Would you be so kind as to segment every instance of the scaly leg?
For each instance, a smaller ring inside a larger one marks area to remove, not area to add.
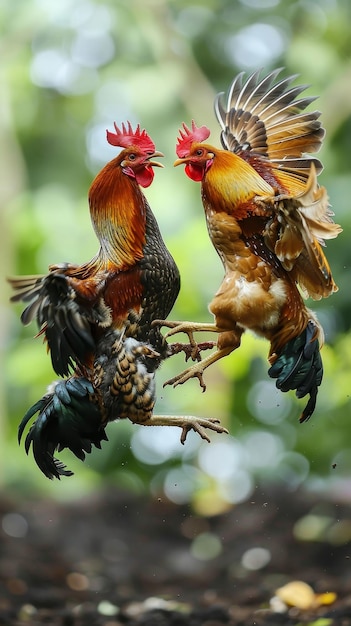
[[[236,346],[229,346],[218,350],[204,359],[193,365],[174,377],[170,379],[163,384],[163,388],[167,385],[172,385],[175,387],[180,384],[182,384],[192,378],[198,378],[201,387],[205,392],[206,388],[206,385],[203,379],[203,374],[204,370],[217,361],[224,357],[228,355],[234,350]]]
[[[194,340],[194,332],[206,331],[220,333],[223,329],[218,328],[215,323],[201,323],[182,321],[154,320],[151,324],[160,327],[164,326],[170,329],[165,335],[165,339],[178,333],[183,332],[188,335],[189,340],[189,344],[184,344],[183,348],[178,347],[183,344],[174,344],[173,353],[174,355],[182,350],[186,353],[186,361],[190,358],[194,361],[201,361],[201,350],[210,349],[216,345],[212,342],[199,343]],[[170,347],[172,351],[172,343]]]
[[[159,320],[154,320],[153,325],[163,326],[171,329],[166,333],[166,337],[171,336],[179,332],[183,332],[188,334],[190,343],[193,339],[193,332],[203,331],[218,332],[222,332],[223,329],[218,328],[218,326],[214,323],[202,323],[187,321],[160,320]]]
[[[231,330],[220,327],[213,323],[203,324],[202,323],[161,320],[155,320],[154,324],[171,328],[165,335],[165,339],[179,332],[183,332],[188,335],[190,346],[194,346],[190,356],[194,361],[198,359],[198,362],[174,377],[165,382],[163,386],[170,385],[176,386],[184,383],[191,378],[198,378],[201,387],[205,392],[206,388],[203,378],[203,373],[206,368],[222,358],[228,355],[240,345],[241,337],[243,329],[234,324]],[[217,351],[209,355],[203,360],[199,359],[199,347],[202,346],[195,341],[193,333],[198,331],[211,332],[215,332],[219,334],[217,345]]]
[[[209,442],[211,441],[205,430],[207,428],[219,433],[228,433],[228,430],[221,425],[219,420],[215,418],[205,418],[193,416],[155,415],[151,415],[147,421],[143,421],[141,425],[152,426],[175,426],[180,427],[182,431],[180,440],[183,445],[190,430],[193,430],[199,434],[201,438]]]

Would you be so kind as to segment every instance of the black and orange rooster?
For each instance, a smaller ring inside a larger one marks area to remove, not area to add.
[[[233,81],[226,101],[220,93],[215,101],[215,111],[222,129],[221,140],[224,150],[203,142],[210,136],[209,128],[183,125],[176,148],[178,159],[174,165],[184,164],[188,177],[201,183],[202,199],[210,238],[224,266],[225,277],[209,307],[216,324],[170,322],[165,324],[172,329],[165,336],[187,331],[192,340],[194,331],[209,330],[219,333],[216,351],[168,382],[174,385],[183,383],[192,377],[197,377],[205,389],[202,375],[205,368],[239,347],[243,332],[248,329],[270,341],[269,361],[271,366],[268,372],[281,391],[295,390],[298,397],[310,396],[299,421],[307,420],[315,409],[318,387],[322,382],[323,369],[320,351],[323,340],[323,331],[314,313],[305,306],[301,293],[316,300],[328,296],[337,290],[321,246],[324,239],[335,238],[342,229],[332,221],[326,189],[317,185],[317,174],[323,169],[320,161],[306,154],[319,151],[324,135],[317,111],[305,112],[305,108],[315,99],[308,97],[298,99],[305,86],[290,86],[295,76],[276,81],[279,69],[261,79],[259,72],[252,73],[245,82],[242,72]]]
[[[17,293],[11,299],[29,303],[22,315],[24,325],[35,319],[50,351],[53,368],[64,380],[53,383],[47,394],[28,410],[19,427],[19,440],[29,420],[38,414],[27,435],[25,443],[26,451],[32,446],[35,459],[40,469],[49,478],[72,474],[61,461],[54,457],[55,451],[69,448],[81,461],[94,445],[99,448],[106,437],[105,427],[108,422],[121,418],[128,418],[134,423],[146,425],[173,425],[182,427],[181,442],[185,441],[188,431],[194,428],[204,439],[208,439],[205,428],[224,432],[217,419],[153,415],[155,400],[155,372],[164,358],[186,347],[179,344],[168,346],[158,327],[151,324],[155,318],[167,317],[178,295],[180,284],[178,269],[162,238],[155,218],[140,187],[149,187],[154,177],[153,167],[163,166],[152,159],[162,156],[147,133],[138,126],[134,132],[129,122],[120,129],[115,125],[115,133],[107,132],[108,143],[124,149],[101,170],[90,187],[89,202],[92,223],[100,244],[99,252],[93,259],[82,265],[63,264],[50,266],[48,275],[11,278],[10,282]]]

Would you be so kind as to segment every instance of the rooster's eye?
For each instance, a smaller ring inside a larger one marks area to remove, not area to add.
[[[136,155],[133,153],[129,155],[129,160],[134,161],[136,159]]]
[[[202,149],[198,149],[197,151],[196,149],[196,156],[203,156],[203,151]]]

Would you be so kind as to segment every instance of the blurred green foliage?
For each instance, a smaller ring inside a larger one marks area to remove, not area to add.
[[[1,243],[4,286],[1,290],[1,444],[0,459],[3,485],[18,489],[37,489],[60,497],[97,487],[103,482],[165,495],[178,502],[192,500],[198,511],[217,512],[250,494],[259,478],[282,481],[290,489],[307,480],[319,488],[325,479],[341,484],[351,470],[351,438],[349,425],[351,377],[350,297],[349,290],[351,216],[348,205],[351,192],[349,148],[351,140],[351,3],[347,0],[206,0],[64,0],[58,3],[41,0],[3,0],[0,8],[1,94],[0,136],[1,164]],[[320,96],[318,103],[327,135],[321,156],[326,167],[319,180],[327,187],[336,216],[345,233],[329,243],[327,252],[340,292],[326,301],[311,304],[324,324],[327,342],[324,348],[325,377],[315,415],[309,423],[300,426],[297,418],[303,406],[290,394],[279,394],[267,374],[267,344],[248,335],[240,350],[206,372],[207,391],[203,395],[195,380],[178,389],[162,388],[162,382],[185,366],[180,355],[165,364],[158,375],[159,396],[157,413],[217,415],[229,428],[233,437],[213,436],[210,447],[191,436],[183,448],[174,429],[145,429],[125,422],[109,425],[110,442],[90,456],[84,465],[63,454],[76,476],[56,485],[46,480],[16,441],[17,424],[29,405],[41,397],[54,375],[40,339],[32,340],[35,328],[22,328],[19,319],[20,307],[9,306],[5,275],[45,272],[49,264],[62,261],[81,262],[92,257],[98,247],[88,218],[87,191],[94,175],[116,152],[105,142],[105,129],[123,121],[140,122],[152,136],[158,149],[164,151],[166,170],[158,171],[153,185],[146,192],[168,246],[180,267],[183,288],[171,316],[175,319],[211,320],[206,308],[222,277],[221,264],[208,239],[198,187],[172,166],[177,132],[182,121],[208,124],[212,130],[212,141],[219,144],[219,133],[212,109],[215,92],[226,90],[237,71],[269,70],[282,66],[286,74],[299,74],[299,82],[313,85],[308,92]]]

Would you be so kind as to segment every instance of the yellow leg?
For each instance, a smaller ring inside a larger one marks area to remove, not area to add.
[[[153,325],[162,326],[166,327],[171,329],[165,334],[166,338],[175,334],[182,332],[186,333],[189,337],[189,341],[193,340],[193,333],[201,331],[218,332],[216,333],[222,332],[223,329],[218,328],[215,323],[202,323],[186,321],[153,320]]]
[[[193,430],[199,434],[201,438],[209,442],[211,441],[205,430],[206,428],[219,433],[228,433],[228,430],[221,425],[219,420],[215,418],[205,418],[193,416],[155,415],[151,415],[147,421],[143,421],[140,425],[153,426],[175,426],[180,427],[182,431],[180,440],[183,445],[190,430]]]
[[[170,385],[176,386],[184,383],[191,378],[198,378],[201,387],[205,392],[206,388],[203,378],[203,373],[206,368],[222,358],[228,355],[234,350],[239,347],[243,329],[234,324],[231,329],[218,327],[216,324],[204,323],[161,320],[155,320],[153,324],[166,327],[171,329],[165,335],[165,339],[180,332],[186,333],[189,339],[191,350],[191,357],[194,361],[198,359],[198,362],[174,377],[165,382],[163,386]],[[199,344],[195,341],[193,332],[215,332],[219,334],[219,338],[217,344],[217,351],[209,355],[203,360],[199,359]]]
[[[172,378],[165,382],[163,386],[169,385],[173,385],[175,387],[180,384],[183,384],[187,381],[192,378],[198,378],[201,387],[205,392],[206,388],[203,378],[203,374],[204,370],[217,361],[226,356],[230,354],[236,347],[230,346],[218,350],[212,354],[209,355],[204,359],[198,362]]]
[[[201,323],[185,321],[153,320],[152,325],[169,328],[170,329],[165,335],[165,339],[166,339],[178,333],[182,332],[188,335],[189,342],[190,346],[184,346],[184,350],[187,356],[186,361],[189,357],[194,361],[202,359],[200,354],[203,349],[209,349],[212,347],[208,342],[204,344],[199,344],[195,341],[194,332],[214,332],[219,333],[223,331],[213,323]],[[174,354],[182,350],[181,349],[179,348],[174,350]]]

